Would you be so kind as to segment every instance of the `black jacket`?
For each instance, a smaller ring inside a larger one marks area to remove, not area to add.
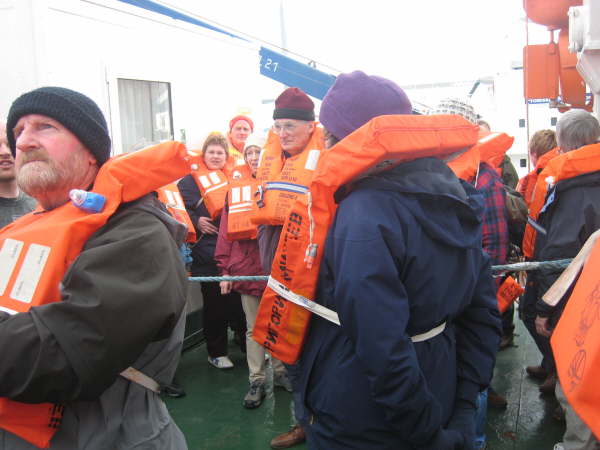
[[[204,203],[199,189],[192,175],[188,175],[177,184],[185,204],[186,209],[195,228],[198,239],[191,247],[193,262],[192,261],[191,271],[193,276],[219,276],[219,271],[214,257],[218,234],[203,234],[198,227],[198,219],[201,217],[211,217]],[[218,230],[220,225],[220,218],[212,221]]]
[[[600,171],[577,176],[559,182],[548,193],[546,197],[546,204],[538,218],[538,223],[546,230],[546,234],[537,232],[534,259],[538,261],[556,260],[575,257],[589,236],[600,227]],[[537,304],[538,314],[545,317],[551,316],[553,324],[558,321],[568,297],[567,294],[555,308],[551,308],[541,300],[541,296],[547,291],[560,275],[561,271],[546,269],[531,273],[532,285],[536,287],[538,300]]]

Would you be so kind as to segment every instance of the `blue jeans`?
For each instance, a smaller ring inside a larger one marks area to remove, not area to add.
[[[298,386],[298,381],[300,370],[298,364],[289,365],[284,363],[289,378],[292,386],[292,393],[294,405],[294,412],[296,423],[302,426],[306,426],[309,419],[309,415],[307,410],[301,400],[301,395]]]
[[[487,403],[488,391],[487,389],[478,393],[477,401],[477,405],[475,419],[476,423],[474,448],[478,450],[484,448],[486,442],[486,438],[485,431],[487,419]]]

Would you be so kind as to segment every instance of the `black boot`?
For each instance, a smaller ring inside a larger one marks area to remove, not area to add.
[[[183,388],[178,382],[175,377],[170,384],[163,385],[161,388],[161,392],[170,397],[174,398],[178,398],[185,397],[186,393]]]

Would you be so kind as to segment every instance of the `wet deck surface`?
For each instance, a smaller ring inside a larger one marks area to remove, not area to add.
[[[186,352],[182,358],[178,372],[179,381],[184,385],[188,396],[180,399],[167,399],[167,405],[173,417],[186,436],[190,450],[249,450],[268,449],[270,438],[289,429],[291,425],[292,394],[278,389],[273,393],[271,372],[267,376],[268,395],[259,409],[249,410],[242,407],[242,400],[248,388],[248,374],[244,356],[232,342],[230,355],[235,367],[227,371],[221,371],[208,364],[205,346],[201,345]],[[488,450],[551,450],[556,442],[560,441],[565,427],[551,416],[557,402],[551,397],[541,395],[538,390],[539,382],[532,380],[525,374],[524,366],[539,363],[539,357],[534,344],[521,322],[517,320],[516,346],[499,352],[493,385],[497,392],[506,396],[509,404],[506,410],[488,409]],[[293,448],[300,450],[307,449],[304,444]]]

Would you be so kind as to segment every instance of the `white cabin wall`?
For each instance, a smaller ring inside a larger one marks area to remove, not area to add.
[[[117,79],[122,78],[167,82],[171,83],[171,93],[174,139],[180,139],[184,129],[189,148],[199,147],[209,131],[227,131],[228,120],[240,111],[252,113],[261,103],[260,93],[250,87],[261,77],[258,70],[258,48],[250,44],[195,26],[177,21],[115,1],[98,0],[99,5],[73,0],[29,0],[5,1],[0,6],[1,32],[5,42],[19,42],[19,46],[4,46],[0,53],[3,61],[13,61],[14,71],[1,71],[0,80],[5,88],[0,95],[0,114],[5,116],[12,101],[21,93],[43,85],[65,86],[85,93],[98,103],[110,123],[114,153],[122,153],[120,134],[120,124]]]
[[[0,0],[0,40],[3,44],[0,50],[0,58],[2,70],[0,70],[0,84],[2,88],[0,92],[0,117],[6,117],[9,108],[16,95],[27,90],[38,83],[39,62],[36,57],[38,53],[36,45],[39,40],[39,30],[36,26],[37,19],[36,15],[35,0]]]

